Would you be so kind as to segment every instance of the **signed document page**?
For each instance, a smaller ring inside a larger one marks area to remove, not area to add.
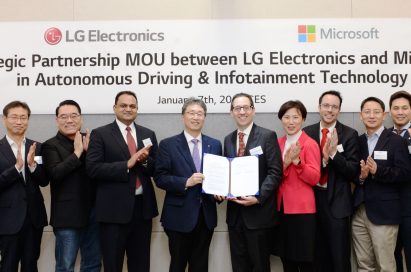
[[[205,193],[217,195],[234,197],[241,196],[254,195],[258,194],[259,187],[258,178],[258,157],[254,156],[249,156],[230,158],[205,153],[203,159],[203,173],[205,177],[202,187]]]

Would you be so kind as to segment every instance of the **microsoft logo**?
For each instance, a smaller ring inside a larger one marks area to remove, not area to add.
[[[298,25],[298,42],[303,43],[312,43],[316,41],[316,26],[314,25]]]

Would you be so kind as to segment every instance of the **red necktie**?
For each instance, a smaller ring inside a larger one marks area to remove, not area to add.
[[[327,128],[323,128],[321,131],[322,133],[322,137],[320,145],[321,147],[321,155],[327,139],[327,135],[329,131]],[[321,186],[322,185],[326,184],[328,179],[328,175],[327,168],[322,168],[320,180],[319,182]]]
[[[239,139],[239,147],[237,155],[239,157],[244,156],[245,152],[245,146],[244,139],[245,133],[241,132],[238,133]]]
[[[131,133],[131,129],[130,127],[126,127],[127,135],[126,134],[128,148],[131,156],[135,154],[137,152],[137,148],[136,143]],[[139,179],[137,175],[136,182],[136,189],[138,189],[141,185],[140,179]]]

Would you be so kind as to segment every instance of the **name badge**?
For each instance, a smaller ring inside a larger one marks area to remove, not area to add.
[[[150,138],[145,138],[147,139],[143,139],[144,148],[145,147],[149,146],[147,145],[152,145],[152,142]]]
[[[250,150],[250,155],[254,156],[258,155],[262,155],[263,153],[261,146],[257,146],[259,147],[256,147]]]
[[[374,159],[377,160],[387,160],[387,151],[374,151]]]
[[[338,144],[340,145],[337,145],[337,151],[340,153],[344,152],[344,148],[343,148],[342,144]]]
[[[43,156],[36,156],[35,155],[34,160],[37,164],[43,164],[42,157]]]

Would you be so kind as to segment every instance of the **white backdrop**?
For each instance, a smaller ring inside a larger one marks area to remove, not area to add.
[[[136,91],[139,98],[139,113],[180,113],[182,101],[189,96],[198,96],[204,99],[211,112],[227,112],[232,95],[238,92],[247,92],[253,94],[258,112],[276,112],[284,101],[291,99],[301,99],[310,111],[317,111],[317,100],[321,92],[330,88],[342,91],[345,102],[343,110],[347,112],[357,112],[362,99],[371,95],[380,97],[387,102],[390,94],[397,89],[410,89],[411,57],[411,19],[383,19],[258,19],[236,20],[185,20],[50,22],[30,22],[0,23],[0,34],[2,38],[0,53],[1,108],[9,101],[19,99],[28,102],[33,112],[39,114],[52,114],[55,107],[62,99],[74,99],[80,103],[85,113],[108,113],[112,107],[114,94],[125,89]],[[308,28],[311,32],[305,41],[304,35]]]

